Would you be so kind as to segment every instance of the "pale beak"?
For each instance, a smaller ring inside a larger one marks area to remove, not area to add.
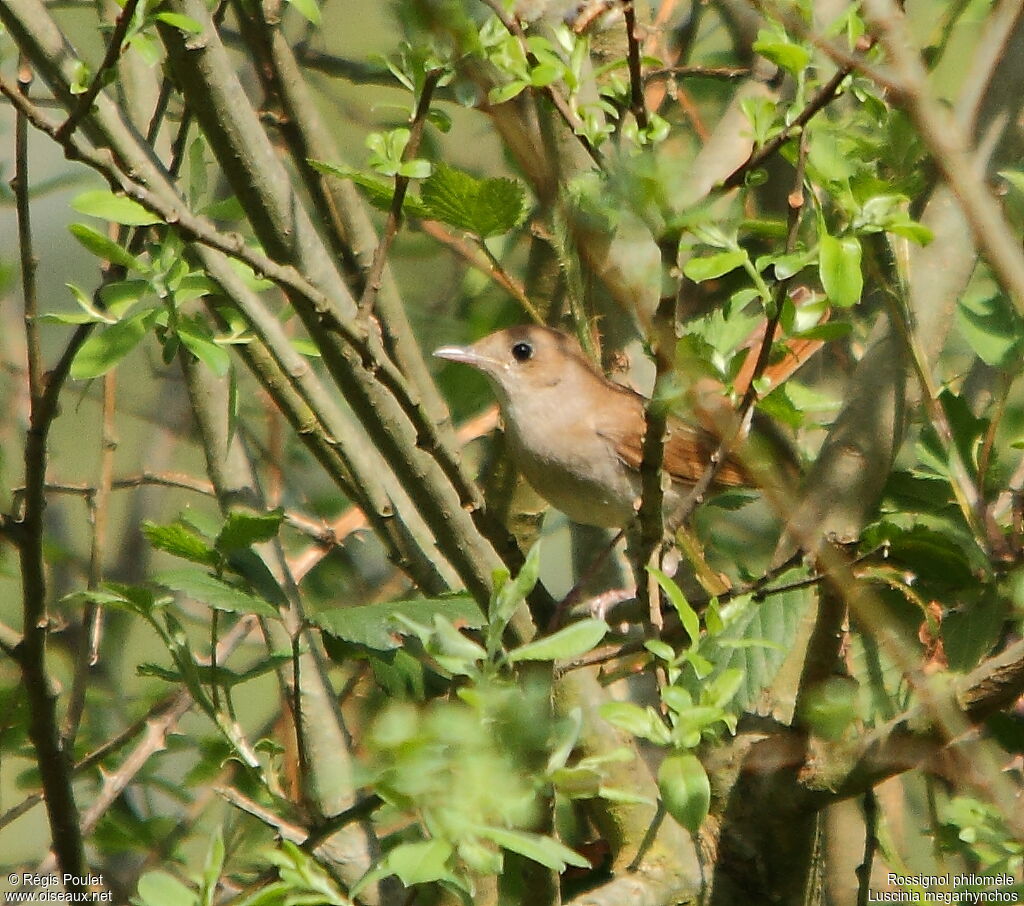
[[[469,365],[486,372],[492,372],[499,364],[492,359],[480,353],[471,346],[441,346],[433,352],[434,356],[444,359]]]
[[[448,360],[471,364],[475,364],[480,358],[471,347],[453,346],[442,346],[433,351],[433,356]]]

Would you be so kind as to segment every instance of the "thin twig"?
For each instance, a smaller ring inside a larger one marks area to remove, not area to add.
[[[865,837],[862,861],[855,871],[858,881],[857,906],[866,906],[870,902],[871,878],[874,856],[879,844],[878,835],[878,804],[874,789],[868,789],[862,798]]]
[[[768,320],[750,379],[736,412],[733,429],[724,436],[701,477],[675,512],[670,515],[669,526],[683,525],[711,487],[718,472],[724,465],[736,437],[747,427],[759,398],[758,380],[763,374],[769,363],[776,330],[780,320],[784,303],[792,277],[777,282],[773,295],[773,309]],[[791,254],[796,247],[804,201],[803,183],[807,152],[806,135],[802,133],[800,138],[794,188],[789,197],[789,221],[786,248],[787,254]]]
[[[49,431],[59,411],[58,401],[74,355],[89,332],[87,324],[76,330],[57,365],[44,382],[42,356],[35,327],[37,301],[31,227],[28,218],[28,186],[27,111],[18,108],[16,116],[16,153],[14,185],[21,243],[22,279],[24,312],[29,333],[27,370],[31,380],[29,425],[24,443],[24,504],[18,532],[9,534],[18,545],[22,580],[23,637],[14,652],[22,674],[29,705],[28,733],[34,747],[43,787],[54,849],[62,873],[70,877],[64,887],[73,894],[86,890],[82,878],[84,866],[83,838],[71,778],[69,753],[62,743],[57,720],[56,697],[47,665],[47,640],[49,633],[44,543],[45,481]],[[27,66],[19,66],[17,94],[25,98],[32,79]]]
[[[28,119],[23,113],[16,116],[15,131],[15,172],[9,184],[15,196],[17,215],[20,260],[22,276],[23,304],[28,366],[29,396],[33,401],[40,396],[42,386],[41,357],[39,336],[37,287],[35,278],[38,262],[33,250],[27,165],[28,161]],[[33,78],[32,70],[26,59],[19,62],[18,82],[21,89],[27,98]]]
[[[80,95],[75,105],[64,122],[57,130],[56,140],[61,143],[65,142],[73,133],[82,119],[88,114],[97,96],[107,82],[109,72],[116,64],[121,52],[124,40],[136,10],[139,0],[127,0],[124,5],[111,33],[104,57],[85,92]]]
[[[526,293],[525,289],[511,276],[486,244],[485,240],[481,237],[476,237],[478,245],[483,252],[498,283],[507,288],[528,315],[537,325],[545,325],[543,317]]]
[[[87,497],[91,530],[90,555],[87,580],[88,589],[97,590],[103,581],[103,554],[106,548],[109,505],[113,472],[113,456],[116,446],[114,431],[116,374],[112,371],[104,375],[100,465],[100,475],[96,492]],[[75,669],[62,736],[65,747],[73,748],[84,711],[87,688],[91,670],[98,662],[103,613],[102,605],[91,599],[84,605],[82,620],[83,630],[77,652]]]
[[[371,265],[367,273],[365,287],[358,304],[360,312],[365,316],[373,310],[381,285],[388,254],[398,231],[402,218],[402,209],[411,178],[398,172],[395,176],[395,186],[383,233],[373,256]],[[426,72],[423,86],[410,125],[409,138],[402,155],[402,161],[407,162],[414,159],[419,150],[434,91],[445,72],[441,67]]]
[[[680,76],[685,77],[700,77],[725,80],[733,80],[743,78],[750,75],[750,69],[742,67],[711,67],[695,65],[681,65],[650,70],[643,77],[644,84],[648,84],[654,81]]]
[[[913,45],[908,36],[903,15],[890,0],[867,0],[864,5],[866,13],[878,30],[899,80],[897,97],[907,109],[944,180],[948,184],[970,227],[975,239],[999,282],[1011,298],[1018,312],[1024,313],[1024,257],[1015,230],[1010,225],[970,152],[970,145],[962,127],[929,89],[928,75],[918,54],[910,50]]]
[[[1005,539],[987,506],[980,486],[970,473],[957,445],[952,428],[940,398],[939,390],[928,367],[925,353],[912,327],[902,299],[890,299],[890,315],[898,330],[911,359],[930,421],[942,446],[948,464],[950,487],[967,524],[980,548],[990,556],[994,553],[1005,554]]]
[[[642,71],[641,55],[642,51],[637,35],[635,7],[633,0],[626,0],[623,6],[624,20],[627,38],[627,59],[630,82],[630,107],[638,126],[642,130],[647,130],[649,123],[643,89],[644,81]]]
[[[741,185],[749,172],[761,166],[779,150],[795,133],[803,128],[810,120],[836,97],[842,83],[853,69],[845,65],[837,71],[815,94],[793,121],[760,148],[752,152],[746,161],[725,179],[721,184],[722,190],[728,190]]]
[[[562,118],[598,167],[603,167],[604,163],[603,155],[598,147],[593,144],[583,131],[583,124],[576,113],[554,85],[548,85],[543,89]],[[508,32],[517,38],[530,65],[537,65],[538,61],[536,57],[527,45],[524,32],[518,21],[507,12],[500,0],[482,0],[493,12]]]

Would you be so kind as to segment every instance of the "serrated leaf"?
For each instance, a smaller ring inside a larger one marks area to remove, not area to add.
[[[495,178],[480,180],[465,172],[442,163],[437,165],[432,175],[422,183],[421,198],[429,218],[439,220],[482,238],[502,234],[516,227],[525,215],[525,192],[519,183],[511,179]]]
[[[248,548],[252,545],[269,541],[276,537],[284,518],[283,510],[278,509],[268,513],[252,513],[237,511],[230,513],[214,544],[219,551],[226,552]]]
[[[210,546],[206,540],[182,523],[158,524],[145,520],[142,525],[142,532],[152,546],[176,557],[207,566],[215,566],[220,562],[220,558],[214,548]]]
[[[144,270],[144,265],[138,259],[107,236],[84,224],[76,223],[69,225],[68,229],[78,242],[92,254],[115,265],[119,265],[132,270]]]
[[[400,635],[409,633],[395,618],[401,616],[422,623],[432,623],[434,615],[442,615],[455,625],[464,625],[470,628],[478,628],[484,625],[485,619],[479,607],[468,593],[441,598],[408,600],[335,608],[311,615],[310,620],[325,632],[339,639],[382,652],[401,647]]]
[[[590,861],[553,838],[525,832],[495,827],[482,827],[477,829],[478,835],[486,838],[508,850],[515,852],[560,874],[568,864],[582,868],[590,868]]]
[[[691,280],[698,283],[720,277],[742,266],[747,259],[746,251],[741,250],[734,250],[717,253],[709,256],[690,259],[683,265],[683,273]]]
[[[144,311],[90,335],[78,350],[70,369],[70,376],[74,379],[91,379],[101,376],[114,367],[138,345],[155,319],[157,313],[153,311]]]
[[[860,300],[863,289],[863,278],[861,270],[861,245],[856,237],[835,238],[822,231],[819,240],[819,273],[822,285],[830,301],[839,307],[851,307]]]
[[[183,593],[219,611],[241,614],[255,614],[267,618],[279,618],[278,611],[262,599],[242,589],[232,585],[209,574],[195,569],[164,570],[154,577],[155,582],[172,590]]]
[[[588,618],[569,625],[551,635],[523,645],[508,653],[509,662],[568,660],[579,656],[589,651],[603,639],[609,628],[603,619]]]
[[[96,190],[83,193],[72,200],[71,207],[80,213],[117,223],[132,226],[144,226],[163,222],[160,218],[150,212],[133,199],[104,190]]]
[[[795,640],[802,614],[808,605],[810,596],[806,589],[795,589],[789,592],[771,595],[757,603],[748,597],[736,599],[721,610],[726,627],[717,635],[702,640],[701,651],[715,664],[710,681],[727,670],[737,667],[743,674],[743,683],[735,698],[735,708],[747,708],[761,697],[764,689],[770,687],[780,666]],[[791,570],[776,579],[780,585],[806,578],[807,570]]]
[[[675,753],[666,757],[659,768],[658,777],[658,787],[665,810],[682,826],[692,833],[697,833],[710,808],[710,784],[704,767],[694,755],[687,753]]]

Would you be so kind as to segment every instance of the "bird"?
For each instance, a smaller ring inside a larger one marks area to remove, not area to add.
[[[606,528],[626,528],[634,523],[641,495],[641,465],[647,402],[643,396],[606,378],[586,355],[576,339],[550,326],[526,325],[499,330],[467,346],[444,345],[433,352],[436,357],[470,366],[484,374],[494,389],[505,426],[512,459],[521,474],[541,497],[576,523]],[[704,473],[720,444],[717,438],[705,429],[670,415],[666,428],[663,467],[672,480],[665,496],[665,512],[670,512]],[[715,475],[716,488],[749,486],[752,482],[740,463],[728,457]]]

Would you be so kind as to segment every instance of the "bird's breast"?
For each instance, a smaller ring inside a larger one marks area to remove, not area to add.
[[[553,506],[577,523],[605,527],[621,527],[628,523],[635,513],[635,502],[639,494],[639,478],[619,458],[609,442],[596,431],[594,417],[599,414],[580,409],[572,400],[553,395],[548,406],[538,406],[536,400],[531,401],[530,412],[506,412],[506,426],[514,463],[534,489]]]

